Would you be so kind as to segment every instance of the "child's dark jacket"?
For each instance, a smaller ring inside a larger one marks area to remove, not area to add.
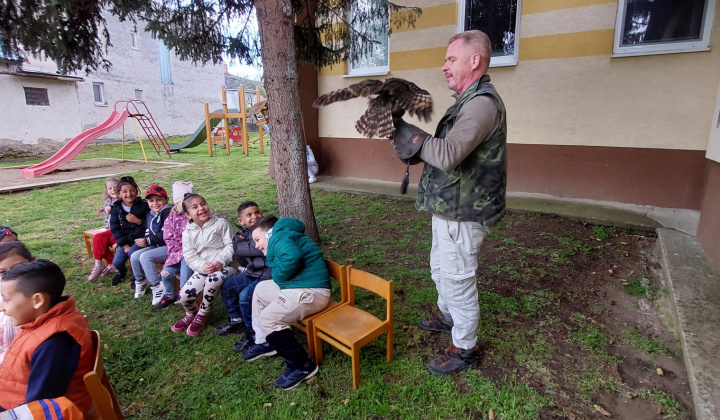
[[[146,228],[145,223],[146,217],[150,210],[146,201],[137,197],[132,205],[129,213],[137,217],[143,222],[139,225],[126,220],[127,213],[122,206],[123,201],[119,200],[114,203],[112,207],[110,221],[110,228],[113,236],[118,246],[121,247],[127,245],[131,246],[135,244],[135,239],[143,238],[145,233]]]
[[[156,246],[161,247],[166,245],[163,234],[164,223],[173,207],[171,204],[166,204],[158,214],[151,210],[147,214],[145,223],[146,227],[145,234],[145,238],[148,246]]]
[[[234,257],[240,266],[246,267],[245,276],[249,277],[258,278],[262,280],[272,279],[272,272],[268,265],[264,254],[255,247],[255,243],[252,238],[251,231],[244,227],[233,237],[233,243]]]

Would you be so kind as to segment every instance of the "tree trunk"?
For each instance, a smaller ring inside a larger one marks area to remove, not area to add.
[[[299,79],[294,41],[294,18],[290,0],[257,0],[256,7],[262,43],[262,54],[265,83],[268,100],[270,129],[272,134],[271,154],[274,161],[275,177],[277,185],[279,213],[283,216],[297,218],[306,225],[306,233],[318,243],[320,239],[313,211],[308,180],[306,156],[299,93]]]

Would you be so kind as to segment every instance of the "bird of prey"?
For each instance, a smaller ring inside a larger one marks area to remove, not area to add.
[[[430,93],[411,82],[398,78],[389,78],[384,81],[376,80],[368,80],[319,96],[312,105],[317,108],[339,101],[343,101],[358,97],[369,97],[367,111],[360,117],[355,126],[357,131],[369,138],[392,138],[394,131],[393,114],[401,114],[406,110],[411,116],[415,115],[423,121],[428,122],[432,111],[432,99]]]

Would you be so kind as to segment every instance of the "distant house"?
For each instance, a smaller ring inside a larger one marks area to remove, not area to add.
[[[446,109],[454,102],[442,71],[448,38],[469,28],[488,31],[494,48],[489,74],[507,106],[509,155],[508,191],[697,210],[702,212],[698,238],[720,270],[720,22],[715,0],[656,1],[648,0],[499,0],[491,2],[467,0],[411,0],[402,4],[421,7],[423,12],[415,27],[394,29],[389,36],[384,22],[364,22],[377,27],[377,47],[368,58],[315,71],[301,70],[301,93],[305,132],[323,171],[330,175],[399,181],[405,170],[388,141],[362,139],[353,126],[367,106],[365,101],[355,100],[314,110],[310,105],[316,96],[370,78],[400,77],[410,80],[431,92],[436,104],[431,124],[407,118],[432,133]],[[419,180],[421,166],[412,167],[412,180]]]
[[[0,141],[8,145],[14,142],[30,145],[48,141],[61,143],[102,122],[109,116],[116,101],[122,100],[139,99],[144,101],[165,136],[191,134],[204,118],[204,103],[208,102],[214,108],[219,108],[221,99],[221,87],[225,83],[223,65],[209,65],[203,66],[180,60],[163,43],[146,32],[142,23],[120,22],[113,16],[105,14],[111,45],[106,58],[113,64],[109,72],[101,69],[89,75],[80,72],[70,75],[59,74],[53,62],[45,60],[32,60],[22,63],[11,58],[0,58],[0,91],[3,99],[0,103]],[[116,139],[121,138],[121,130],[116,130],[105,138]],[[134,128],[126,128],[126,136],[135,137]]]

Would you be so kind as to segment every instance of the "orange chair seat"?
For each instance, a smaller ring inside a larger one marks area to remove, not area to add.
[[[353,306],[345,305],[315,320],[315,326],[316,330],[324,331],[342,331],[342,337],[334,334],[331,336],[345,345],[349,346],[364,339],[368,340],[368,332],[380,328],[384,322],[372,315],[364,311]]]

